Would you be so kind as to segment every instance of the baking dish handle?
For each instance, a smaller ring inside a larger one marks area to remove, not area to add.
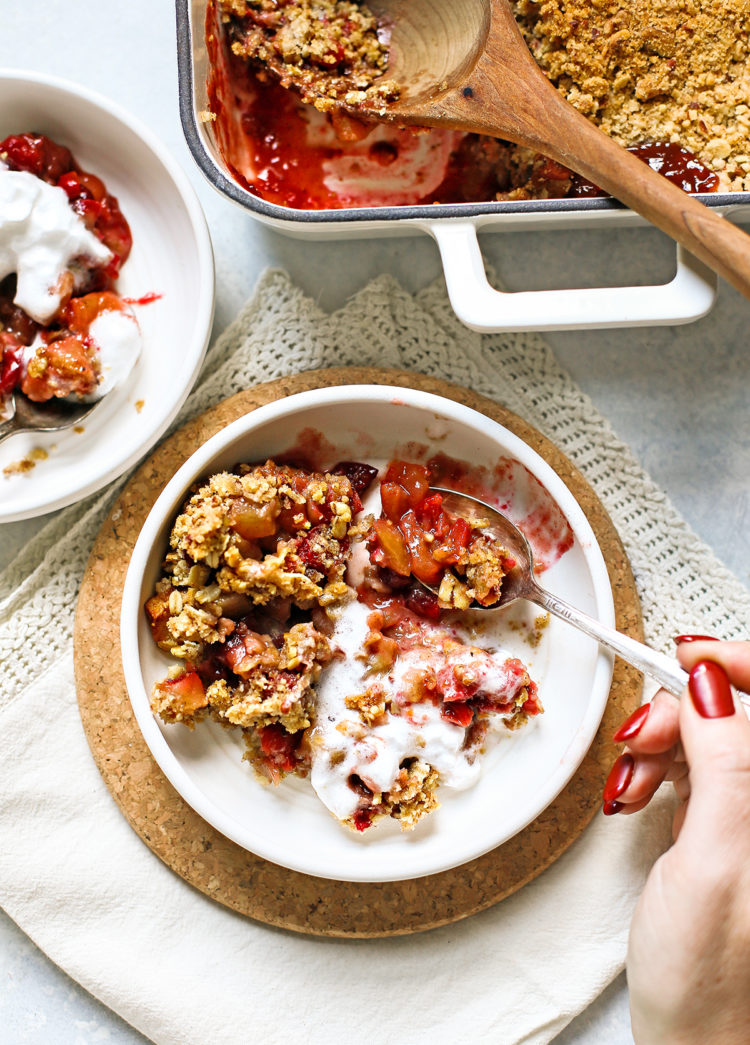
[[[673,280],[662,285],[603,288],[505,292],[494,289],[488,282],[475,226],[469,222],[429,222],[426,228],[437,242],[440,251],[450,300],[459,319],[472,329],[485,332],[566,330],[682,324],[694,321],[705,315],[714,304],[717,290],[717,276],[682,247],[677,244],[677,270]]]

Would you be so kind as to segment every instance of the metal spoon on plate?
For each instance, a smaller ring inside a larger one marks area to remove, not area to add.
[[[526,599],[574,626],[656,681],[674,695],[680,696],[687,684],[688,675],[676,660],[608,627],[541,587],[535,579],[533,552],[524,534],[506,517],[488,504],[468,495],[437,487],[430,487],[430,493],[440,493],[444,510],[453,515],[482,524],[482,532],[496,539],[501,546],[509,551],[516,564],[503,578],[500,598],[491,607],[482,607],[476,604],[471,608],[493,610],[506,606],[519,599]],[[739,693],[741,703],[750,709],[750,697]],[[425,585],[436,594],[438,589]]]
[[[76,402],[55,398],[42,403],[35,403],[23,395],[12,395],[10,399],[11,416],[0,422],[0,443],[13,435],[23,432],[52,432],[67,429],[83,421],[98,404],[100,400],[92,402]]]

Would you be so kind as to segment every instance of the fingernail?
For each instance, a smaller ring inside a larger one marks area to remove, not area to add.
[[[705,718],[713,718],[728,717],[734,714],[735,710],[734,700],[728,676],[720,665],[711,661],[701,661],[693,667],[689,675],[688,688],[694,705],[699,714]]]
[[[619,812],[623,807],[622,803],[612,800],[614,801],[607,801],[603,802],[602,811],[605,816],[610,816]]]
[[[676,645],[699,641],[719,641],[714,637],[712,636],[696,634],[697,635],[681,635],[675,636],[673,640]]]
[[[613,741],[616,743],[621,743],[634,737],[639,733],[647,718],[650,710],[650,703],[640,707],[628,717],[613,735]]]
[[[629,784],[633,774],[634,762],[632,755],[626,753],[619,756],[614,763],[607,780],[603,792],[603,801],[605,805],[614,801],[625,791]]]

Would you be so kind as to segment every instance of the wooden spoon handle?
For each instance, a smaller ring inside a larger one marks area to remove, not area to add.
[[[507,0],[491,0],[492,23],[483,54],[461,86],[436,96],[433,101],[415,108],[410,121],[445,126],[491,135],[530,147],[586,177],[668,234],[750,299],[750,237],[717,213],[686,193],[615,142],[566,102],[537,66],[523,41]]]
[[[560,98],[561,104],[554,115],[555,140],[539,141],[535,145],[540,151],[579,173],[624,203],[677,241],[746,296],[750,298],[750,238],[746,233],[654,171],[644,162],[618,145]]]

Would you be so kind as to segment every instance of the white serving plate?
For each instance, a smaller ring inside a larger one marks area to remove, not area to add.
[[[141,356],[127,381],[108,395],[84,421],[82,434],[71,429],[55,433],[16,434],[0,445],[0,523],[37,516],[69,504],[97,490],[132,466],[156,441],[176,415],[197,377],[210,336],[214,302],[214,270],[211,243],[202,208],[184,172],[150,131],[111,102],[80,87],[53,78],[0,69],[0,138],[32,129],[68,146],[80,166],[104,178],[108,191],[117,197],[133,234],[133,249],[117,283],[119,293],[136,299],[153,292],[163,295],[158,301],[136,308],[144,342]],[[26,474],[3,477],[2,468],[25,458],[34,447],[46,450],[49,455]]]
[[[563,510],[575,534],[575,544],[542,577],[549,589],[609,625],[614,625],[614,608],[606,567],[596,539],[580,507],[557,475],[536,452],[509,431],[479,413],[438,396],[403,388],[353,386],[305,392],[251,412],[208,440],[176,473],[152,508],[134,548],[124,587],[121,617],[122,658],[126,682],[137,721],[154,758],[178,792],[204,819],[237,844],[270,861],[308,874],[349,881],[393,881],[435,873],[462,864],[503,843],[532,821],[570,781],[595,736],[610,690],[613,658],[589,639],[559,620],[552,620],[535,650],[510,628],[504,644],[526,661],[539,687],[545,714],[490,752],[478,784],[464,792],[440,791],[441,807],[410,833],[402,833],[394,821],[380,823],[359,835],[340,825],[317,798],[307,780],[285,780],[277,789],[261,785],[242,758],[241,734],[205,722],[194,730],[161,724],[150,711],[149,696],[153,684],[164,677],[174,660],[154,645],[143,608],[158,576],[172,522],[193,482],[244,460],[257,460],[291,448],[305,428],[321,431],[335,446],[338,459],[386,459],[410,440],[425,443],[436,451],[491,468],[503,456],[524,464]],[[524,604],[519,611],[532,621],[539,611]]]

